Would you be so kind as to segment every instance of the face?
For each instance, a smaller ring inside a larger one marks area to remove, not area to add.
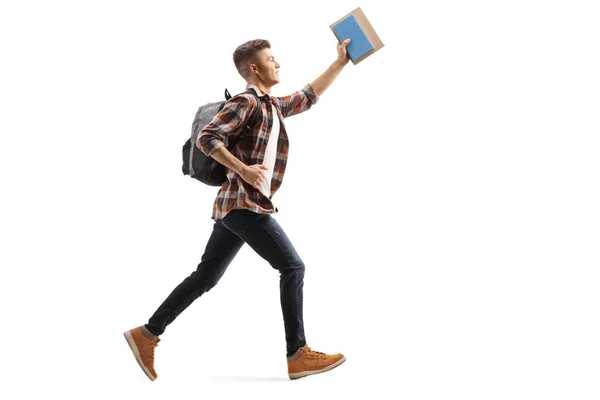
[[[258,64],[252,64],[251,67],[252,73],[256,76],[268,86],[272,86],[280,82],[279,74],[278,72],[280,65],[275,59],[270,48],[265,48],[258,53],[258,59],[260,60]]]

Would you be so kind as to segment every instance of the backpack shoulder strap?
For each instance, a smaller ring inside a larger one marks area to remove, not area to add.
[[[249,126],[252,127],[256,125],[257,124],[260,117],[261,111],[261,101],[257,94],[252,89],[248,89],[245,93],[247,93],[252,94],[255,98],[257,102],[258,107],[254,108],[253,113],[249,122]]]
[[[255,91],[251,89],[247,89],[247,90],[239,94],[242,94],[244,93],[253,95],[255,98],[259,107],[256,107],[252,112],[252,114],[248,124],[250,126],[254,126],[258,122],[260,115],[261,108],[260,107],[261,101]],[[232,98],[232,97],[227,88],[226,88],[224,93],[226,101],[227,101]]]

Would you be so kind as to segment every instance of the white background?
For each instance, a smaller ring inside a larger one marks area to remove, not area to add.
[[[0,76],[1,274],[2,398],[280,399],[333,398],[420,399],[598,399],[600,366],[599,213],[600,8],[597,1],[493,1],[370,1],[361,3],[342,1],[267,2],[139,1],[3,1],[0,8],[1,72]],[[357,66],[349,64],[310,112],[285,120],[292,147],[284,183],[274,198],[280,222],[305,264],[305,321],[308,344],[318,351],[345,353],[348,362],[331,372],[293,382],[288,380],[277,272],[245,244],[216,288],[198,299],[168,327],[156,352],[157,381],[150,383],[135,361],[121,333],[144,323],[174,287],[197,267],[212,229],[211,211],[217,188],[204,186],[181,173],[181,150],[198,106],[221,99],[225,87],[234,95],[246,88],[231,59],[236,46],[250,39],[267,38],[281,67],[281,83],[273,88],[273,95],[286,95],[315,80],[335,59],[337,42],[328,25],[360,5],[386,46]]]

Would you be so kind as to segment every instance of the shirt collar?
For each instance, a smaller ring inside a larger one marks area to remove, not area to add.
[[[259,90],[257,86],[253,84],[249,84],[246,89],[253,89],[256,93],[258,95]],[[265,98],[268,100],[270,100],[271,96],[270,95],[265,93],[263,96],[258,96],[261,98]]]

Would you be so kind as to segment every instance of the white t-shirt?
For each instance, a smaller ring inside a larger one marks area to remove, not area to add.
[[[280,129],[280,123],[278,114],[273,104],[271,102],[273,118],[273,124],[271,132],[270,132],[264,159],[263,164],[269,169],[264,171],[267,179],[260,185],[259,190],[267,197],[271,197],[271,182],[275,165],[277,153],[277,148]]]

